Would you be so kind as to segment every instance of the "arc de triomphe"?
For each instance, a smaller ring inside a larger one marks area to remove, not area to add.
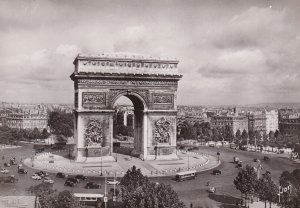
[[[115,112],[113,107],[117,99],[122,96],[125,96],[131,100],[134,106],[134,151],[144,160],[148,160],[172,158],[177,158],[176,153],[176,125],[177,105],[176,101],[178,82],[182,76],[178,72],[178,60],[164,59],[131,54],[104,54],[93,56],[83,55],[79,54],[74,61],[75,69],[70,78],[74,81],[75,95],[75,107],[74,114],[75,120],[74,135],[76,146],[74,152],[76,161],[81,161],[89,157],[99,157],[112,155],[113,149],[113,115]]]

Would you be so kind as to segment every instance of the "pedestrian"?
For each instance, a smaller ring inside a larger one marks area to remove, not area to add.
[[[211,185],[210,184],[209,180],[206,185],[207,186]]]

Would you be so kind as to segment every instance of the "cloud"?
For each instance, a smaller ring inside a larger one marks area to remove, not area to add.
[[[179,83],[178,104],[189,104],[250,103],[264,101],[292,101],[299,100],[300,94],[299,78],[300,26],[298,7],[299,3],[291,0],[283,1],[272,0],[272,10],[266,3],[259,0],[247,1],[230,0],[226,1],[211,0],[207,1],[159,1],[99,1],[93,0],[86,2],[75,0],[71,3],[66,0],[54,0],[32,1],[28,0],[12,1],[5,0],[0,2],[0,44],[1,68],[0,87],[6,87],[0,98],[1,100],[11,99],[17,101],[21,91],[23,100],[29,100],[35,97],[33,92],[38,92],[41,100],[45,98],[48,102],[52,99],[73,102],[73,86],[69,76],[74,71],[72,63],[77,52],[96,54],[104,52],[129,52],[166,57],[175,57],[180,60],[179,69],[183,77]]]

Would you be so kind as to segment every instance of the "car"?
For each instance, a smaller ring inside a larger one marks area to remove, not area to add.
[[[34,174],[30,177],[35,180],[41,180],[42,178],[42,177],[36,174]]]
[[[211,193],[215,193],[216,192],[216,188],[212,186],[208,187],[208,192]]]
[[[17,165],[16,161],[12,159],[10,161],[11,166],[12,165]]]
[[[11,166],[10,163],[6,163],[5,161],[4,166],[5,167],[10,167]]]
[[[107,182],[105,182],[109,185],[119,185],[120,182],[114,179],[107,179]]]
[[[68,180],[66,180],[64,184],[64,186],[68,186],[73,187],[77,185],[77,183],[73,183],[72,181]]]
[[[45,177],[43,180],[44,184],[45,183],[53,184],[55,182],[53,180],[48,177]]]
[[[39,171],[34,174],[38,175],[43,178],[49,176],[49,174],[44,171]]]
[[[258,158],[254,158],[253,161],[255,162],[259,162],[259,159]]]
[[[18,173],[21,174],[27,174],[28,173],[27,170],[23,169],[24,168],[20,168],[19,170],[18,168]]]
[[[40,173],[44,175],[44,177],[48,177],[50,175],[48,173],[44,171],[40,171]]]
[[[263,160],[266,161],[270,161],[270,158],[268,156],[264,156]]]
[[[87,180],[87,177],[83,175],[76,175],[75,178],[76,179],[80,180],[78,181],[83,180]]]
[[[10,171],[4,168],[3,167],[0,171],[2,174],[8,174],[9,172]]]
[[[238,163],[239,161],[239,157],[235,156],[234,155],[233,161],[234,159],[234,163]]]
[[[213,170],[213,175],[217,175],[221,174],[221,171],[219,170]]]
[[[65,178],[69,176],[64,173],[60,172],[59,171],[56,175],[57,178]]]
[[[100,185],[93,182],[88,182],[85,187],[87,189],[99,189],[102,187]]]
[[[71,178],[67,178],[66,181],[71,181],[69,182],[76,183],[76,185],[79,181],[80,180],[75,178],[69,177]]]

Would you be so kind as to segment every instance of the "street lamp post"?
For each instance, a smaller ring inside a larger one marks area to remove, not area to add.
[[[188,155],[188,171],[189,169],[189,153]]]
[[[102,146],[100,150],[101,154],[101,171],[100,176],[104,175],[103,174],[102,171]]]

